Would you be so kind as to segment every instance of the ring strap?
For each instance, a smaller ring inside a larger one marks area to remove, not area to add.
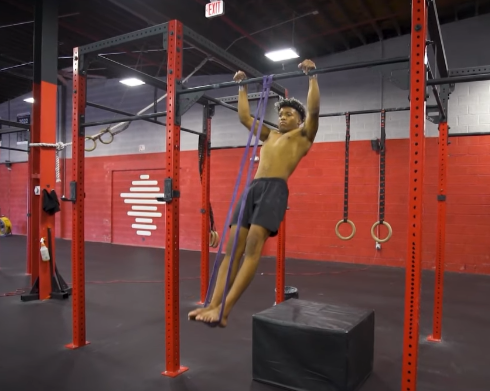
[[[385,169],[386,163],[385,159],[386,147],[386,135],[385,126],[386,114],[385,110],[381,110],[381,128],[380,151],[379,181],[380,185],[379,194],[379,223],[383,224],[385,216]]]
[[[347,112],[345,115],[346,123],[345,149],[345,168],[344,191],[344,214],[343,216],[344,222],[348,222],[348,191],[349,169],[349,153],[350,131],[350,113]]]

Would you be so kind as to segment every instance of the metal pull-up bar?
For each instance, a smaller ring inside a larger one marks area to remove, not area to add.
[[[342,71],[366,68],[399,63],[409,63],[409,57],[396,57],[390,59],[378,60],[354,63],[324,68],[320,68],[309,71],[308,75],[339,72]],[[178,92],[178,94],[184,94],[193,92],[224,88],[229,87],[234,87],[238,84],[242,85],[256,83],[260,83],[264,80],[261,76],[255,78],[251,78],[244,80],[239,83],[233,81],[195,87],[191,87]],[[290,72],[273,75],[272,74],[273,80],[281,80],[304,76],[306,74],[302,71],[293,71],[295,72]]]

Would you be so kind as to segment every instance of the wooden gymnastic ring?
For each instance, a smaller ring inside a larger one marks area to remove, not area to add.
[[[215,235],[215,243],[214,248],[218,247],[218,246],[220,242],[220,237],[217,231],[214,231]]]
[[[106,129],[98,135],[98,138],[100,142],[106,145],[110,144],[112,143],[114,139],[114,135],[110,130],[108,127],[107,129]],[[108,141],[104,141],[102,138],[103,135],[108,133],[109,135],[110,133],[110,140]]]
[[[374,223],[371,229],[371,235],[374,240],[379,243],[384,243],[388,241],[391,238],[392,234],[392,228],[390,224],[388,222],[384,221],[382,223],[378,221]],[[376,236],[374,232],[374,229],[379,225],[384,225],[386,226],[388,230],[388,234],[386,238],[385,239],[381,239]]]
[[[343,240],[349,240],[353,238],[356,232],[356,228],[354,224],[351,220],[347,219],[345,222],[343,218],[342,220],[341,220],[337,223],[335,228],[335,232],[338,237]],[[339,229],[340,225],[344,222],[348,224],[352,227],[352,232],[349,236],[345,237],[340,234]]]
[[[215,248],[218,246],[219,242],[219,236],[217,232],[215,231],[210,231],[210,247]]]
[[[210,247],[214,247],[215,239],[215,235],[214,231],[210,231],[209,236],[209,245]]]
[[[85,139],[85,143],[88,139],[89,140],[93,142],[93,148],[89,148],[85,147],[85,151],[88,152],[94,151],[96,148],[97,147],[95,139],[91,136],[86,136]]]

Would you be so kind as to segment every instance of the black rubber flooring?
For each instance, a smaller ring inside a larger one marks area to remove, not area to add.
[[[272,306],[274,299],[274,259],[264,259],[256,278],[231,315],[227,329],[213,329],[187,320],[187,313],[199,299],[199,253],[181,251],[181,362],[191,370],[174,379],[162,376],[164,361],[163,250],[94,243],[86,243],[87,309],[87,332],[90,345],[74,351],[63,346],[71,341],[71,300],[22,303],[19,296],[4,295],[29,286],[29,277],[25,276],[26,237],[0,237],[0,390],[11,391],[38,390],[89,391],[125,390],[136,391],[269,391],[277,388],[252,381],[251,375],[252,315]],[[445,281],[443,344],[426,343],[426,337],[431,333],[433,272],[424,272],[421,317],[421,343],[419,351],[418,391],[488,391],[490,387],[489,355],[490,347],[490,277],[447,273]],[[362,391],[401,391],[401,364],[405,274],[403,269],[307,261],[287,260],[287,284],[298,288],[301,299],[376,310],[376,329],[374,373],[362,387]],[[58,266],[66,281],[71,282],[70,241],[57,241]]]

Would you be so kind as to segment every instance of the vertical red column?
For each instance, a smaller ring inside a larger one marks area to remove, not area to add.
[[[286,225],[286,213],[278,231],[277,248],[276,273],[276,304],[283,302],[285,298],[285,247]]]
[[[410,113],[409,192],[408,231],[406,277],[404,328],[402,373],[402,391],[416,391],[419,336],[420,299],[421,279],[423,192],[425,137],[425,107],[426,67],[425,63],[426,41],[426,28],[427,0],[412,0],[412,11],[410,69]]]
[[[442,314],[443,292],[444,267],[445,255],[445,239],[446,217],[446,202],[447,180],[447,157],[448,125],[446,121],[439,124],[439,151],[438,155],[439,160],[438,175],[438,209],[436,245],[436,256],[435,285],[433,323],[433,333],[427,340],[437,342],[441,342],[442,326]]]
[[[57,113],[57,86],[58,0],[40,0],[35,4],[34,27],[34,38],[33,107],[33,117],[31,143],[56,143]],[[55,266],[55,216],[47,214],[42,208],[43,191],[50,193],[56,188],[55,175],[56,150],[52,148],[44,148],[34,147],[29,165],[29,224],[28,257],[32,274],[31,278],[33,285],[38,278],[38,299],[43,300],[50,298],[52,290],[52,276],[51,271]],[[39,254],[41,237],[50,248],[51,262],[43,262]],[[37,196],[33,194],[35,186],[40,186],[41,195]],[[48,243],[48,229],[51,229],[51,243]]]
[[[205,105],[203,109],[204,114],[203,117],[204,124],[203,129],[206,134],[204,144],[202,147],[202,177],[201,181],[202,185],[202,223],[201,230],[202,234],[201,247],[201,296],[200,303],[204,304],[207,294],[209,279],[209,260],[210,230],[210,151],[211,129],[211,120],[210,109],[208,105]]]
[[[55,215],[49,215],[41,209],[40,214],[39,239],[44,237],[44,241],[48,246],[48,227],[51,231],[50,255],[51,261],[49,262],[40,261],[39,252],[39,246],[32,251],[38,254],[39,270],[39,300],[49,299],[52,291],[52,275],[51,271],[55,268]],[[46,81],[42,81],[40,98],[41,110],[40,124],[41,142],[52,144],[56,143],[57,95],[57,85]],[[38,198],[38,203],[42,204],[43,191],[51,192],[55,190],[56,186],[56,178],[55,174],[56,160],[56,150],[53,148],[41,148],[40,155],[40,159],[39,182],[41,186],[41,194]]]
[[[36,147],[30,149],[28,164],[28,189],[27,194],[28,200],[27,223],[27,274],[31,274],[31,285],[34,285],[39,276],[39,261],[40,255],[39,251],[40,241],[39,229],[41,208],[40,197],[34,194],[35,188],[40,185],[39,179],[40,171],[40,148]],[[34,101],[32,109],[32,117],[30,143],[41,143],[40,124],[40,107],[39,103],[41,95],[41,84],[34,79],[33,88],[33,97]],[[37,34],[37,28],[35,27],[35,34]]]
[[[86,98],[86,77],[83,72],[83,60],[80,56],[78,48],[75,48],[73,59],[73,87],[72,110],[72,184],[76,184],[76,189],[74,196],[72,212],[72,312],[73,342],[66,347],[74,349],[87,345],[86,336],[85,299],[85,273],[84,230],[84,198],[85,194],[84,185],[84,164],[85,142],[85,128],[81,127],[84,121],[85,116]]]
[[[276,271],[276,298],[275,302],[278,304],[284,301],[285,297],[285,248],[286,226],[286,213],[278,231],[277,248]],[[289,97],[288,96],[288,92],[289,91],[285,90],[285,98]]]
[[[165,318],[166,325],[165,330],[166,370],[161,374],[171,377],[175,377],[188,369],[180,366],[179,278],[179,214],[180,194],[166,194],[164,195],[173,197],[171,201],[167,201],[165,206],[166,224],[165,266]],[[167,75],[167,108],[166,127],[167,131],[166,156],[166,177],[170,180],[172,188],[168,189],[165,185],[165,194],[169,189],[172,193],[180,191],[180,180],[179,176],[180,162],[180,120],[177,116],[177,107],[178,102],[177,89],[177,80],[182,79],[183,31],[183,25],[175,20],[168,22]]]

